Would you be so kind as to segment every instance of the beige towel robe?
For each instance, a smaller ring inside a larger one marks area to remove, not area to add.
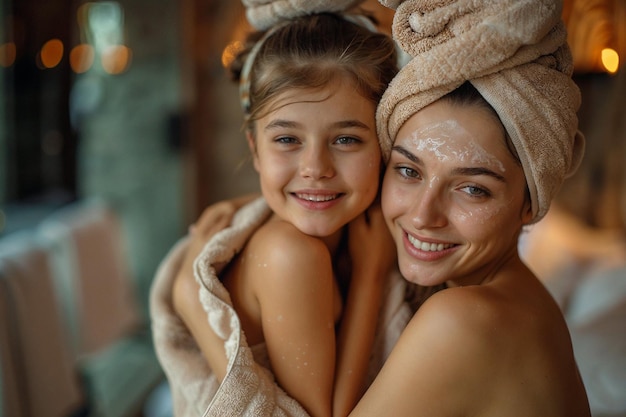
[[[210,369],[193,337],[173,309],[171,292],[176,273],[184,257],[188,239],[184,238],[173,247],[159,266],[151,292],[150,304],[153,333],[157,354],[166,374],[172,391],[175,417],[208,416],[308,416],[303,408],[276,384],[271,370],[262,364],[263,346],[256,346],[254,353],[247,343],[237,314],[233,308],[228,292],[219,280],[218,275],[223,268],[243,247],[248,239],[267,219],[271,213],[263,198],[259,198],[238,211],[232,221],[232,225],[213,236],[195,262],[195,277],[199,284],[199,297],[207,315],[207,320],[215,332],[223,338],[228,359],[228,366],[225,378],[220,385]],[[406,324],[412,315],[412,311],[404,300],[406,283],[397,272],[390,276],[379,320],[377,334],[369,368],[369,383],[373,380]]]

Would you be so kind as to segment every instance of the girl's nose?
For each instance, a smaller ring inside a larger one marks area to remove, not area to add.
[[[302,153],[300,164],[300,173],[303,177],[313,179],[329,178],[334,176],[335,170],[334,171],[333,159],[330,151],[325,147],[315,147],[311,146]]]

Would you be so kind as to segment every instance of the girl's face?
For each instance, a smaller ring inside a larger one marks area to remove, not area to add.
[[[397,246],[400,269],[406,280],[428,286],[437,285],[446,282],[452,286],[486,283],[509,257],[517,255],[517,241],[522,225],[531,219],[530,204],[526,202],[524,173],[507,148],[504,130],[499,120],[486,109],[476,106],[453,106],[448,101],[439,100],[413,115],[398,132],[383,182],[382,203],[383,212]]]
[[[276,215],[295,226],[304,233],[314,236],[325,237],[332,235],[366,209],[373,201],[378,191],[381,157],[375,126],[375,104],[360,95],[350,81],[343,79],[323,89],[288,91],[279,96],[268,114],[255,123],[256,138],[248,137],[254,159],[254,166],[260,176],[261,190],[269,205]]]

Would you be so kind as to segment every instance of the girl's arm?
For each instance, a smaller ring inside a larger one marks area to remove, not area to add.
[[[310,415],[317,417],[330,416],[335,364],[335,301],[337,296],[331,258],[327,248],[320,240],[303,234],[292,226],[283,222],[275,222],[258,231],[248,244],[246,257],[242,261],[243,272],[258,302],[263,332],[273,372],[279,385],[302,405]]]
[[[372,207],[366,214],[362,215],[350,224],[349,235],[349,244],[352,261],[352,276],[345,310],[341,322],[338,343],[336,374],[333,403],[333,417],[347,416],[363,394],[365,377],[367,372],[381,304],[384,284],[395,262],[396,256],[396,249],[379,207]]]

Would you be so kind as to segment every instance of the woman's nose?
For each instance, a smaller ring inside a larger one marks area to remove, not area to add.
[[[311,146],[303,151],[300,163],[300,172],[303,177],[314,179],[329,178],[333,176],[335,172],[331,152],[325,147],[315,147]]]
[[[416,199],[411,207],[410,216],[413,226],[419,229],[442,227],[447,223],[444,199],[439,190],[428,185],[424,185],[423,189],[417,194]]]

